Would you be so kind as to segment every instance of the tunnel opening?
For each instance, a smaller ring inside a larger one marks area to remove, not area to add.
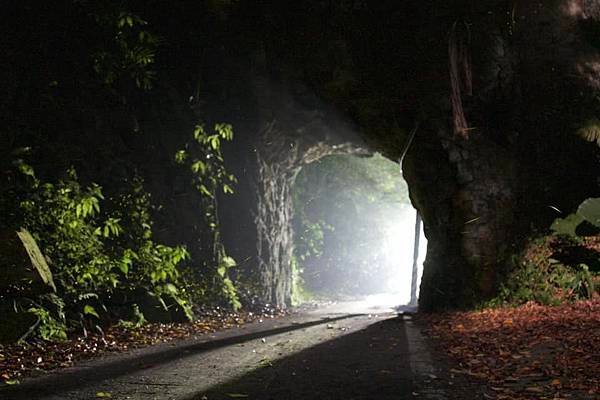
[[[369,156],[360,156],[349,154],[328,155],[304,166],[296,176],[292,186],[294,247],[292,261],[292,305],[314,300],[365,300],[376,305],[382,303],[397,305],[416,304],[427,244],[420,221],[416,226],[417,213],[409,200],[408,187],[398,164],[377,153]],[[419,236],[416,242],[415,233]]]

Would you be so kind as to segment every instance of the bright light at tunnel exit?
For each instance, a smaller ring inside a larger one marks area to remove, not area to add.
[[[386,239],[382,245],[385,258],[386,265],[394,271],[396,271],[393,278],[386,283],[386,291],[394,294],[399,305],[408,304],[410,300],[413,262],[413,256],[415,239],[414,235],[416,214],[416,210],[411,207],[407,207],[390,219],[387,229]],[[417,296],[418,296],[420,284],[427,247],[427,241],[423,233],[422,224],[421,225],[419,245],[417,289]]]

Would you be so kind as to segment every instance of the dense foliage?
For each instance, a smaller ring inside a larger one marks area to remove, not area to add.
[[[125,319],[141,318],[138,304],[152,298],[166,310],[176,308],[189,319],[193,318],[189,296],[181,277],[180,264],[190,256],[183,246],[170,247],[156,242],[153,236],[148,195],[139,179],[134,181],[127,192],[113,199],[113,211],[105,210],[106,201],[101,187],[95,184],[85,187],[80,184],[74,170],[69,170],[62,179],[54,183],[39,181],[31,168],[20,167],[29,174],[21,187],[19,198],[14,198],[16,209],[2,208],[2,214],[16,216],[13,228],[22,227],[30,231],[43,251],[52,271],[57,293],[25,297],[19,291],[5,294],[2,302],[14,302],[16,311],[31,313],[38,317],[39,333],[45,339],[65,338],[67,327],[78,326],[82,328],[99,327],[107,322]],[[2,229],[12,229],[9,225]]]
[[[515,256],[513,265],[506,283],[502,286],[499,295],[491,304],[505,303],[522,304],[533,301],[543,304],[557,304],[566,300],[593,299],[600,291],[600,239],[597,232],[600,227],[600,201],[595,197],[586,200],[578,207],[577,211],[562,218],[557,218],[552,225],[553,234],[541,237],[528,243],[521,255]]]
[[[7,238],[22,228],[33,235],[52,272],[57,288],[29,289],[25,282],[3,282],[0,303],[3,313],[1,325],[9,331],[1,340],[13,340],[39,334],[44,339],[64,339],[70,330],[101,330],[108,324],[141,325],[147,321],[191,320],[194,316],[193,308],[209,302],[240,308],[235,286],[226,271],[237,264],[226,252],[220,238],[218,197],[232,193],[236,178],[225,170],[220,141],[232,141],[232,126],[216,123],[214,134],[202,130],[203,116],[184,101],[165,103],[166,86],[175,91],[162,73],[159,59],[167,50],[165,41],[143,15],[134,11],[134,2],[114,2],[65,0],[30,11],[38,3],[26,1],[9,5],[0,47],[12,60],[0,77],[6,96],[0,107],[0,194],[0,235]],[[194,233],[182,238],[164,234],[177,210],[173,205],[174,193],[156,191],[157,167],[160,175],[174,177],[191,200],[190,209],[195,210]],[[163,114],[182,103],[190,108],[177,114],[177,130],[166,140],[157,136],[158,127],[143,125],[142,119],[156,116],[152,110],[157,104]],[[1,249],[3,256],[14,253],[20,242],[6,242]],[[5,260],[6,267],[23,268],[27,265],[9,265],[13,260]],[[10,320],[19,320],[18,326],[7,328]],[[185,146],[174,161],[172,153]],[[193,129],[194,142],[186,143]]]

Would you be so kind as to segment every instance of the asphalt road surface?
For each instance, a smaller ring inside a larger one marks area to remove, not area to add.
[[[141,400],[209,400],[232,399],[278,400],[343,399],[445,399],[443,393],[423,386],[423,381],[435,373],[426,344],[408,316],[398,312],[389,296],[372,296],[359,301],[337,303],[311,311],[301,311],[288,317],[256,323],[191,340],[156,346],[123,354],[111,355],[57,372],[48,373],[15,386],[0,389],[0,400],[71,400],[103,398]]]

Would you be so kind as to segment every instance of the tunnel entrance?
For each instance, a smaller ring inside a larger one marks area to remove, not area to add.
[[[414,255],[416,210],[412,207],[408,194],[408,188],[398,165],[378,154],[369,157],[352,155],[332,155],[321,158],[303,167],[296,177],[292,187],[294,213],[293,224],[294,249],[292,261],[293,280],[292,303],[298,304],[313,299],[344,300],[368,297],[374,301],[392,301],[397,305],[410,304]],[[419,227],[419,250],[416,265],[416,284],[417,294],[426,250],[426,241]]]

